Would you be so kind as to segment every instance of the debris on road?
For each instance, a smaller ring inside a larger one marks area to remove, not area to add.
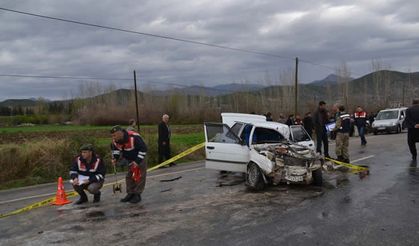
[[[182,178],[182,176],[178,176],[178,177],[170,179],[160,180],[160,182],[172,182],[178,180]]]

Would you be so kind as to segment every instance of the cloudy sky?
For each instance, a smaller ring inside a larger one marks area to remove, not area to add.
[[[177,85],[212,85],[230,83],[255,83],[274,84],[287,83],[287,78],[294,68],[294,58],[298,56],[302,61],[299,68],[300,82],[304,83],[323,78],[345,63],[349,67],[352,77],[359,77],[372,71],[371,61],[376,60],[384,67],[406,72],[419,70],[419,1],[414,0],[316,1],[195,0],[191,1],[147,0],[118,1],[108,0],[93,1],[83,0],[30,0],[1,0],[0,7],[42,15],[147,33],[266,53],[272,56],[247,53],[146,36],[67,23],[0,10],[0,100],[11,98],[45,97],[50,99],[67,98],[80,94],[81,84],[96,82],[105,88],[110,85],[128,88],[132,87],[132,81],[124,80],[132,78],[132,70],[136,70],[139,75],[140,87],[149,89]],[[77,79],[18,78],[3,76],[11,74],[21,75],[60,76],[104,78],[111,80]]]

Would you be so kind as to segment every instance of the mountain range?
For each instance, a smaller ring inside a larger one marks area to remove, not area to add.
[[[348,93],[352,95],[356,95],[358,90],[364,91],[364,97],[369,98],[378,97],[380,93],[385,92],[383,96],[401,97],[405,90],[400,91],[400,84],[411,86],[410,93],[416,93],[419,87],[419,72],[409,73],[404,73],[396,71],[380,70],[355,79],[351,78],[348,84],[349,89]],[[233,94],[239,92],[247,92],[251,93],[271,91],[286,87],[290,88],[290,86],[269,86],[257,84],[246,84],[232,83],[230,84],[224,84],[211,87],[199,86],[190,86],[182,88],[174,88],[166,90],[157,90],[146,92],[156,96],[166,96],[174,94],[189,95],[198,95],[212,97],[225,96],[229,94]],[[306,84],[300,84],[299,94],[303,101],[308,98],[316,100],[320,98],[324,97],[326,91],[331,92],[336,91],[340,91],[342,86],[337,82],[343,80],[335,74],[331,74],[320,80],[316,80]],[[28,99],[10,99],[0,102],[0,107],[16,107],[14,106],[30,107],[35,106],[38,100],[33,98]],[[121,95],[127,95],[124,93],[130,93],[129,89],[120,89],[114,92]],[[334,93],[328,100],[335,100],[342,96],[338,93]],[[106,97],[106,94],[97,97]]]

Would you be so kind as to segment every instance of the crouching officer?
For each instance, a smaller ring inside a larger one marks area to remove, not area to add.
[[[93,195],[93,202],[95,203],[100,201],[101,194],[100,190],[103,186],[106,169],[105,165],[102,159],[98,157],[95,153],[93,145],[89,144],[86,144],[80,147],[81,154],[75,158],[72,164],[70,172],[70,178],[71,178],[74,190],[80,195],[80,199],[74,203],[78,205],[88,201],[87,194],[83,191],[86,190]]]
[[[138,133],[133,131],[127,131],[119,126],[115,126],[111,128],[112,142],[111,146],[112,152],[112,164],[116,165],[117,161],[123,158],[128,164],[129,168],[126,177],[126,186],[127,196],[119,201],[124,202],[137,203],[141,201],[141,195],[144,190],[146,181],[146,169],[145,157],[147,149],[146,145]]]
[[[338,108],[339,112],[336,115],[336,125],[334,129],[337,132],[336,137],[336,149],[335,151],[337,156],[337,160],[340,161],[344,162],[349,163],[349,154],[348,150],[349,144],[349,134],[351,127],[350,116],[349,114],[345,112],[345,107],[339,104]]]

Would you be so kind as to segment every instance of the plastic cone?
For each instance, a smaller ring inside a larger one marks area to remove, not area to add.
[[[55,200],[51,203],[54,205],[64,205],[70,203],[71,203],[71,201],[67,199],[66,192],[65,194],[64,187],[62,177],[59,177],[58,180],[58,184],[56,196]]]

